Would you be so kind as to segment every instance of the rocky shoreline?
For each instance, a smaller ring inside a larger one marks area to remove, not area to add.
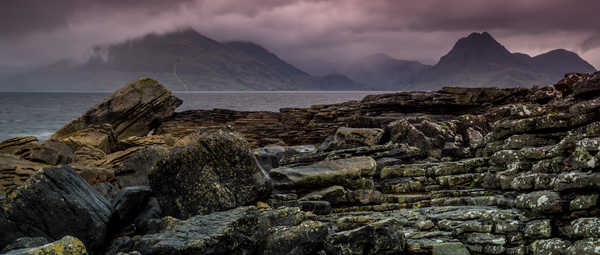
[[[496,88],[446,88],[433,92],[407,92],[367,96],[362,100],[330,105],[282,109],[278,112],[243,112],[219,109],[174,112],[182,102],[153,79],[141,79],[125,86],[42,142],[33,137],[17,137],[0,142],[0,253],[13,254],[417,254],[600,254],[600,171],[600,72],[585,74],[570,74],[554,85],[546,87],[500,89]]]

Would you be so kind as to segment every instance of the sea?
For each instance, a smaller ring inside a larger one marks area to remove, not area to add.
[[[81,115],[108,96],[110,92],[0,92],[0,141],[17,136],[35,136],[42,141],[50,137],[53,133],[71,120]],[[173,92],[178,97],[184,102],[176,111],[182,111],[194,109],[229,109],[243,111],[277,111],[281,108],[290,107],[307,107],[317,104],[330,104],[362,99],[366,95],[373,94],[388,93],[390,92],[366,91],[228,91],[193,92],[188,91],[184,92]]]

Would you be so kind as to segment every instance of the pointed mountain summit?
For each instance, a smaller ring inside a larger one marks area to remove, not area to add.
[[[472,33],[467,37],[459,39],[449,53],[441,58],[439,62],[436,66],[442,69],[449,67],[458,66],[474,71],[489,71],[500,66],[511,65],[515,64],[516,61],[510,52],[487,32],[481,33]]]
[[[520,53],[512,53],[496,40],[487,32],[473,33],[457,41],[452,49],[434,66],[418,74],[416,78],[412,83],[412,89],[435,89],[446,86],[488,87],[493,86],[504,87],[544,85],[553,83],[560,79],[566,72],[592,72],[596,69],[575,53],[565,50],[555,50],[533,57]]]

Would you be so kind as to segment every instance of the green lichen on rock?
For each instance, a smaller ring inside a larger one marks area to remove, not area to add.
[[[74,237],[70,236],[66,236],[61,239],[55,242],[51,243],[41,246],[32,248],[28,248],[10,251],[5,255],[87,255],[88,251],[82,241]]]

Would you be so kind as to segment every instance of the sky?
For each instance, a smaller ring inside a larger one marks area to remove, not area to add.
[[[110,44],[152,33],[163,33],[182,28],[190,27],[207,36],[220,41],[243,40],[258,43],[290,62],[311,73],[327,73],[333,67],[354,59],[377,53],[385,53],[395,58],[420,61],[429,64],[435,64],[441,56],[448,52],[457,39],[473,32],[487,31],[512,52],[522,52],[533,56],[553,49],[562,48],[574,51],[598,68],[600,63],[600,1],[594,0],[383,0],[136,0],[1,0],[0,5],[0,66],[31,66],[42,65],[66,58],[85,60],[93,46]]]

